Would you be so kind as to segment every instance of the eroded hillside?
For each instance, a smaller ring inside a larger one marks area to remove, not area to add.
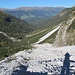
[[[71,10],[71,15],[70,13],[68,19],[60,23],[61,25],[61,26],[56,36],[56,38],[54,44],[56,46],[64,46],[71,45],[75,45],[75,8],[74,6]]]

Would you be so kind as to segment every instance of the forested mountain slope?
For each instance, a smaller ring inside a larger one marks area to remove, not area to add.
[[[9,35],[10,34],[14,35],[12,34],[25,34],[30,32],[34,30],[35,27],[27,23],[27,22],[17,18],[8,14],[4,12],[0,11],[0,31],[7,33]]]

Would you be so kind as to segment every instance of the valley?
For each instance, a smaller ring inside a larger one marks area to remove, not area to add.
[[[7,10],[5,9],[1,11],[0,12],[0,75],[67,75],[74,75],[75,73],[75,7],[71,7],[73,8],[67,8],[62,11],[56,15],[54,17],[54,14],[52,18],[50,15],[48,20],[46,18],[39,22],[38,21],[37,19],[36,25],[30,22],[24,20],[20,18],[10,15],[5,12],[3,12]],[[20,8],[12,10],[11,11],[11,12],[16,10],[18,12],[19,10],[24,11],[32,11],[32,8],[27,9],[24,7],[25,8]],[[36,9],[38,10],[40,9],[38,8]],[[42,9],[41,7],[40,11]],[[45,10],[47,9],[45,8],[44,8]],[[45,21],[44,21],[45,19],[47,20]],[[35,26],[38,25],[40,26]],[[37,8],[33,8],[35,9]],[[40,18],[39,20],[41,20]]]

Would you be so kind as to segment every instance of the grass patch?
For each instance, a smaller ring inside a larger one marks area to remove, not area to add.
[[[22,39],[22,41],[15,42],[11,42],[11,41],[5,45],[0,47],[0,60],[4,59],[6,57],[13,55],[13,54],[18,52],[22,50],[26,50],[34,48],[30,45],[36,42],[42,37],[52,30],[53,29],[55,28],[45,28],[47,29],[43,29],[43,33],[42,30],[38,31],[39,33],[30,37],[25,37],[25,35]],[[18,36],[20,36],[19,33]],[[35,33],[37,33],[36,31]],[[24,35],[24,34],[23,33],[23,35]],[[31,35],[31,34],[30,33],[30,35]]]
[[[75,31],[75,18],[74,20],[70,26],[68,27],[67,32],[69,32],[69,31],[74,29]]]

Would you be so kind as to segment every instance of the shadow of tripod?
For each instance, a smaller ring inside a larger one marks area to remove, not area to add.
[[[69,75],[69,71],[70,63],[69,57],[70,59],[70,54],[68,52],[65,54],[65,58],[63,64],[62,70],[60,75]]]

